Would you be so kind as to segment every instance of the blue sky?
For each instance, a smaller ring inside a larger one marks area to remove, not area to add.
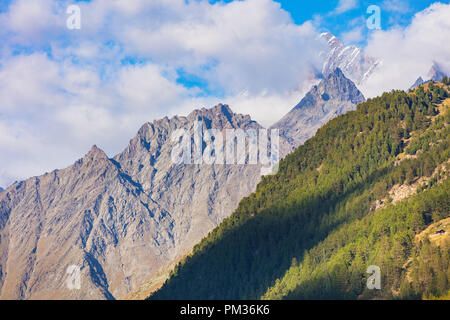
[[[300,24],[308,20],[312,20],[315,15],[322,15],[327,17],[324,22],[323,27],[334,33],[338,34],[350,27],[347,23],[356,18],[363,16],[367,17],[366,10],[370,5],[377,5],[382,8],[386,8],[387,1],[357,1],[357,7],[337,16],[329,15],[332,10],[338,6],[339,0],[327,1],[307,1],[285,0],[278,1],[286,11],[290,12],[295,22]],[[388,11],[384,11],[382,17],[382,28],[386,29],[396,24],[403,25],[408,24],[415,13],[421,11],[429,6],[432,1],[426,0],[415,0],[413,1],[398,1],[399,7],[397,12]]]
[[[437,62],[450,73],[450,18],[450,1],[400,0],[367,1],[363,0],[304,1],[297,0],[193,1],[179,0],[97,0],[85,1],[63,0],[0,0],[0,186],[5,187],[14,181],[70,165],[96,144],[112,156],[122,151],[144,122],[172,115],[186,115],[196,108],[210,107],[218,103],[227,103],[236,112],[250,115],[265,127],[281,118],[298,102],[317,80],[314,76],[322,68],[328,46],[319,33],[330,31],[339,37],[346,45],[357,44],[366,55],[382,62],[374,75],[360,88],[367,97],[375,96],[387,90],[408,88],[419,76],[425,77],[433,63]],[[69,30],[66,26],[68,5],[79,4],[81,12],[81,30]],[[368,5],[378,5],[381,9],[381,30],[369,30],[366,25]]]

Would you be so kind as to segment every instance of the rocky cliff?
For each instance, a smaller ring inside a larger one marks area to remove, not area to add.
[[[192,133],[196,121],[202,122],[204,129],[261,128],[250,117],[233,113],[228,106],[220,105],[211,109],[196,110],[186,117],[167,118],[144,125],[123,152],[112,159],[108,158],[102,150],[94,146],[87,155],[68,168],[16,183],[0,194],[0,299],[113,299],[123,296],[143,283],[162,267],[182,255],[234,210],[241,198],[254,191],[260,179],[260,165],[234,165],[174,164],[171,160],[171,135],[176,130],[182,128]],[[68,286],[72,265],[80,268],[80,289]]]

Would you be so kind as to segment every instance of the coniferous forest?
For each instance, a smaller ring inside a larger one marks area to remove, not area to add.
[[[318,131],[316,135],[280,162],[280,169],[277,175],[264,177],[255,193],[242,200],[236,211],[194,248],[193,253],[178,265],[162,288],[149,299],[433,299],[448,296],[450,285],[449,229],[450,197],[450,182],[447,178],[450,167],[450,142],[449,81],[446,77],[443,82],[431,82],[409,92],[393,91],[358,105],[357,109],[332,120]],[[381,269],[381,289],[369,290],[366,285],[369,275],[366,271],[373,264]]]

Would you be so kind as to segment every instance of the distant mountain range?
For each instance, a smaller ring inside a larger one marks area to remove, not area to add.
[[[111,299],[123,297],[147,281],[157,277],[164,281],[173,264],[190,252],[193,246],[232,213],[241,199],[254,191],[261,178],[261,165],[217,165],[173,164],[171,160],[171,136],[178,128],[193,133],[195,122],[203,122],[203,131],[213,128],[223,131],[227,129],[261,129],[262,127],[248,116],[236,114],[225,104],[209,109],[195,110],[186,117],[167,118],[144,124],[125,150],[111,160],[95,145],[87,155],[68,168],[16,183],[0,194],[0,297],[6,299]],[[272,128],[280,129],[280,145],[282,156],[286,155],[314,134],[316,130],[330,119],[355,107],[364,97],[339,69],[327,76],[285,117]],[[66,285],[67,268],[72,265],[80,266],[83,286],[80,290],[69,290]]]
[[[186,117],[177,116],[145,123],[123,152],[111,159],[96,145],[81,159],[68,168],[14,183],[5,190],[0,189],[0,299],[91,299],[144,298],[161,287],[172,269],[191,252],[192,248],[203,238],[208,237],[194,251],[194,255],[205,248],[203,243],[215,243],[217,233],[207,236],[213,230],[220,230],[236,217],[229,214],[251,208],[251,212],[259,212],[265,205],[252,203],[256,187],[261,181],[261,165],[242,165],[174,164],[171,157],[173,146],[172,135],[181,129],[193,135],[198,123],[202,124],[202,134],[213,127],[223,133],[227,129],[258,130],[264,128],[248,116],[234,113],[228,105],[220,104],[212,108],[195,110]],[[289,154],[298,148],[310,148],[309,139],[315,135],[331,142],[335,137],[329,135],[330,126],[342,126],[341,120],[330,120],[353,110],[366,100],[348,75],[362,84],[377,64],[357,51],[346,49],[331,35],[322,35],[329,39],[331,52],[324,67],[324,76],[290,112],[270,128],[279,130],[281,156],[288,159],[280,163],[280,171],[286,172],[286,163],[292,162],[302,151],[294,151],[295,156]],[[68,287],[69,269],[79,266],[81,285],[80,290]],[[288,170],[303,170],[305,159],[320,157],[322,150],[296,160],[296,165]],[[162,297],[173,284],[180,292],[191,292],[178,288],[178,282],[172,280],[155,297]],[[283,194],[284,182],[280,182],[276,188],[263,194]],[[386,142],[389,152],[399,152],[392,141]],[[316,172],[331,171],[321,163]],[[345,186],[341,182],[332,185],[338,191]],[[254,229],[245,231],[247,235],[260,232]],[[257,298],[252,293],[238,298]],[[345,126],[355,129],[355,123],[349,122]],[[234,275],[229,277],[230,284],[235,283]],[[421,121],[420,115],[415,115],[414,121]],[[249,243],[240,243],[243,251]],[[181,279],[186,279],[182,268]],[[260,261],[269,267],[270,263]],[[269,176],[264,182],[271,181]]]
[[[173,164],[171,160],[171,136],[177,129],[184,129],[193,134],[195,122],[201,121],[204,133],[207,129],[262,129],[260,125],[248,116],[236,114],[226,105],[221,104],[210,109],[195,110],[186,117],[175,116],[144,124],[125,150],[111,160],[96,146],[84,157],[68,168],[13,184],[0,194],[0,299],[107,299],[122,298],[147,282],[147,287],[143,294],[148,293],[161,285],[174,265],[187,254],[197,243],[236,209],[241,199],[252,193],[261,179],[261,165],[217,165]],[[362,84],[378,65],[376,61],[363,55],[360,49],[354,46],[346,47],[332,34],[322,34],[330,45],[320,82],[282,119],[270,128],[280,130],[280,153],[283,158],[315,134],[318,129],[334,117],[352,110],[365,99],[351,79]],[[83,285],[80,290],[68,290],[66,269],[72,265],[80,266]]]

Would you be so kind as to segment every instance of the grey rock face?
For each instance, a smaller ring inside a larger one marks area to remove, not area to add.
[[[164,261],[163,251],[173,246],[173,220],[168,212],[151,199],[150,195],[144,193],[141,187],[121,170],[117,164],[109,159],[101,150],[94,146],[88,154],[69,168],[24,181],[14,185],[0,195],[0,262],[1,270],[0,279],[1,299],[110,299],[132,287],[139,284],[139,278],[145,276]],[[68,276],[66,272],[71,265],[79,266],[81,270],[81,289],[70,290],[67,284]]]
[[[122,165],[122,170],[131,176],[142,185],[144,191],[152,194],[155,201],[163,205],[169,211],[176,222],[174,226],[174,243],[178,247],[172,258],[189,249],[233,211],[243,196],[250,194],[255,188],[260,179],[260,165],[209,165],[203,164],[173,165],[170,156],[173,145],[170,142],[171,135],[176,129],[183,128],[188,130],[192,135],[194,130],[194,122],[199,121],[203,122],[203,133],[207,129],[214,128],[223,131],[227,129],[241,129],[245,130],[263,128],[248,116],[234,114],[228,106],[220,105],[211,109],[196,110],[186,117],[167,118],[144,125],[125,151],[114,158]]]
[[[324,53],[326,60],[322,72],[325,77],[338,68],[342,70],[346,77],[354,82],[358,86],[364,83],[376,69],[380,62],[373,58],[366,56],[359,47],[353,45],[349,46],[345,46],[337,37],[330,33],[324,33],[320,36],[327,41],[330,49],[329,52]]]
[[[352,81],[346,78],[341,70],[337,68],[318,84],[312,88],[296,107],[295,107],[284,117],[272,127],[280,129],[280,135],[289,142],[291,149],[295,149],[315,134],[318,129],[334,117],[354,109],[358,103],[365,102],[365,98]]]
[[[226,106],[220,105],[212,109],[196,110],[187,117],[166,118],[145,124],[123,152],[112,159],[108,159],[104,152],[94,146],[88,154],[69,168],[16,183],[0,194],[0,299],[110,299],[122,297],[148,280],[162,267],[185,253],[235,209],[241,198],[253,192],[260,179],[260,167],[256,165],[207,165],[173,164],[171,160],[171,135],[174,130],[182,128],[192,132],[194,121],[202,121],[205,129],[213,127],[218,129],[235,128],[261,128],[247,116],[235,114]],[[81,283],[80,290],[67,285],[68,277],[67,270],[71,265],[80,266]]]

